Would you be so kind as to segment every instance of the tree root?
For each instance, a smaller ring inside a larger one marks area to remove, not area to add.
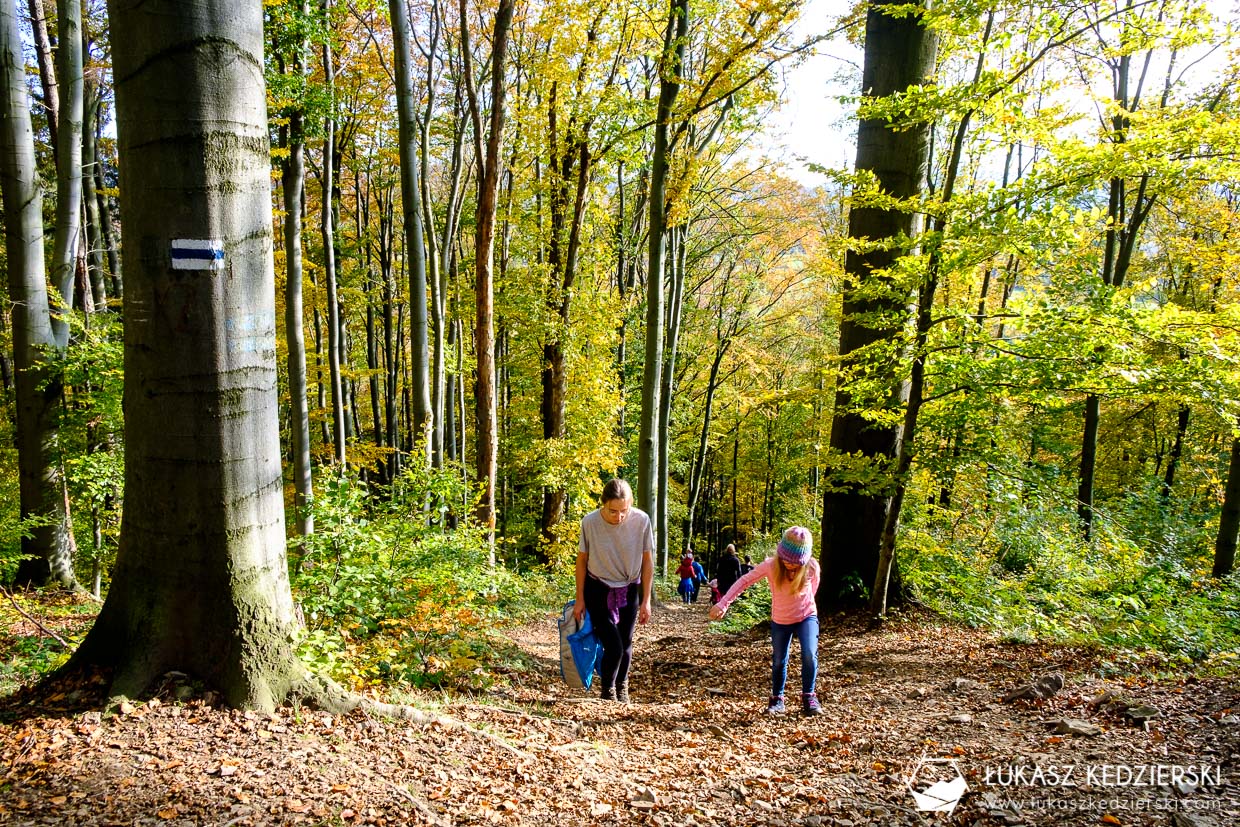
[[[383,703],[346,690],[335,682],[317,675],[307,673],[290,689],[289,697],[334,714],[347,714],[359,709],[377,716],[425,725],[439,724],[448,730],[466,726],[453,718],[423,711],[407,705]]]
[[[309,673],[289,692],[290,697],[333,714],[346,714],[358,710],[380,717],[426,725],[436,724],[447,730],[461,730],[488,742],[522,759],[533,759],[532,755],[513,746],[500,737],[471,726],[460,720],[450,716],[427,712],[408,705],[384,703],[348,691],[329,679]]]

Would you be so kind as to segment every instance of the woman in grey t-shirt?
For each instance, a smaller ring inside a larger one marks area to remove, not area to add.
[[[579,622],[587,610],[603,650],[600,672],[600,698],[629,702],[628,675],[631,662],[633,633],[636,623],[646,623],[650,618],[653,577],[653,535],[649,515],[634,506],[631,488],[624,480],[614,479],[604,487],[601,507],[582,519],[580,544],[576,565],[576,602],[574,613]]]

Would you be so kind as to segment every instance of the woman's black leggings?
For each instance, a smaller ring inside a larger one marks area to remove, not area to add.
[[[602,689],[606,690],[627,682],[632,655],[632,641],[638,613],[640,589],[638,583],[629,584],[626,605],[620,608],[617,622],[612,623],[607,606],[609,587],[603,582],[587,576],[584,591],[584,599],[594,630],[603,649],[603,655],[599,669]]]

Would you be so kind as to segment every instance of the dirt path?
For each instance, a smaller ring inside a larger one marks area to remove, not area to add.
[[[218,710],[197,699],[182,703],[163,697],[106,721],[82,708],[90,693],[0,701],[5,779],[0,789],[0,824],[438,824],[869,825],[1240,825],[1240,689],[1233,678],[1167,683],[1101,678],[1110,668],[1095,655],[1052,647],[1002,645],[986,635],[922,618],[900,622],[875,635],[841,619],[824,622],[818,688],[826,713],[817,718],[763,716],[769,678],[769,642],[764,629],[732,636],[712,633],[705,619],[707,605],[659,605],[650,625],[639,627],[628,707],[575,696],[559,680],[554,620],[516,630],[508,637],[532,659],[532,669],[507,675],[486,698],[425,696],[469,728],[424,727],[293,709],[269,717]],[[907,779],[924,756],[912,785],[917,791],[961,773],[969,789],[950,816],[918,812]],[[1012,687],[1058,671],[1067,684],[1050,699],[1004,703],[1000,697]],[[1159,712],[1144,729],[1131,725],[1114,706],[1090,706],[1105,689]],[[1094,736],[1057,735],[1051,724],[1061,718],[1081,719],[1102,729]],[[795,687],[799,666],[794,652],[789,684]]]

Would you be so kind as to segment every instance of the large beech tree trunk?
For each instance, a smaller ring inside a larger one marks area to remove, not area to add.
[[[846,383],[837,392],[830,439],[831,454],[838,458],[852,456],[824,496],[821,549],[823,574],[818,594],[819,606],[830,608],[859,599],[855,584],[872,585],[877,574],[880,542],[890,492],[873,490],[848,471],[848,466],[859,459],[887,474],[893,471],[898,427],[891,424],[875,425],[852,397]],[[896,244],[847,252],[845,265],[848,281],[844,293],[839,350],[845,371],[863,371],[895,393],[898,384],[894,349],[877,352],[898,335],[908,299],[883,275],[905,252]],[[928,83],[934,67],[937,39],[924,25],[920,14],[887,15],[886,4],[872,3],[867,12],[862,90],[875,99]],[[872,171],[882,191],[895,199],[909,199],[921,192],[928,158],[929,124],[890,124],[884,119],[864,118],[859,123],[856,169]],[[916,237],[917,216],[904,208],[863,206],[849,211],[849,238],[874,240]]]
[[[268,710],[306,681],[290,644],[296,623],[287,574],[277,408],[274,274],[261,6],[232,0],[114,0],[110,5],[115,61],[123,243],[128,282],[124,300],[125,328],[126,511],[112,587],[96,623],[70,664],[112,667],[114,695],[133,696],[170,669],[187,672],[220,689],[228,704]]]

